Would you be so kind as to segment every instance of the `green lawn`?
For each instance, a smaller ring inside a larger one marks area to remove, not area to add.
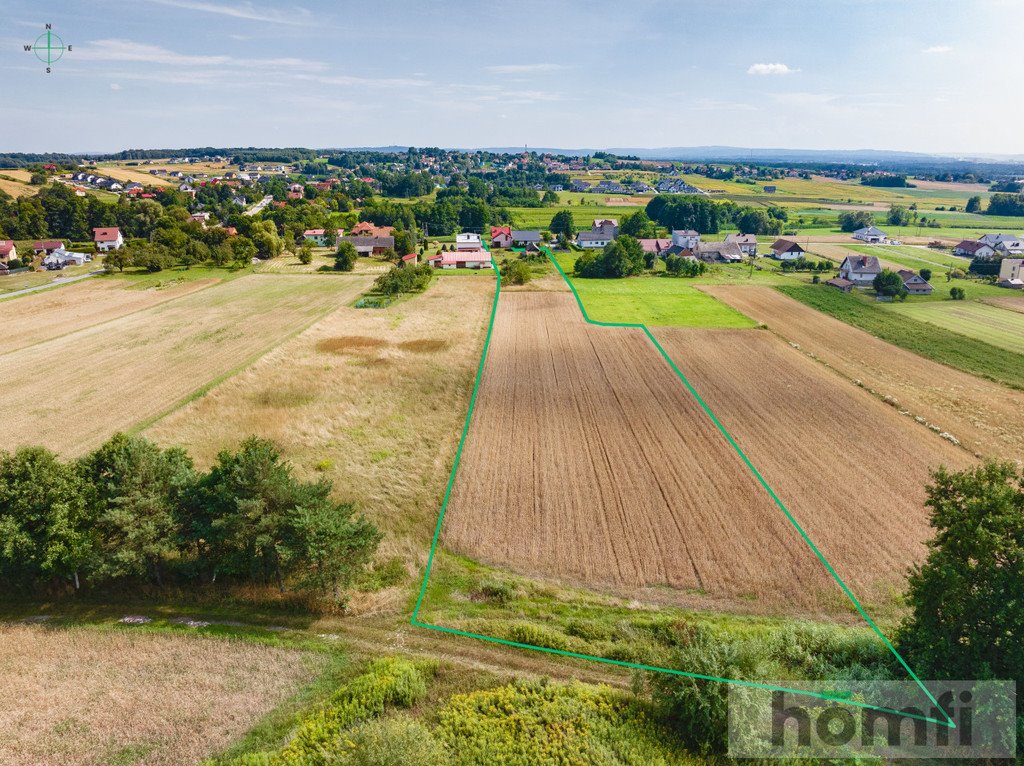
[[[1024,352],[1024,313],[1017,312],[975,301],[955,301],[948,300],[940,302],[901,304],[889,304],[886,309],[925,323],[956,332],[1019,354]]]
[[[627,323],[641,323],[650,326],[674,326],[716,328],[749,328],[757,326],[754,321],[694,287],[695,280],[658,276],[641,276],[622,279],[586,279],[569,276],[582,300],[590,319],[604,322]],[[560,253],[557,257],[563,270],[570,276],[576,256]]]
[[[937,362],[1019,389],[1024,389],[1024,354],[1016,353],[968,335],[917,319],[909,311],[915,304],[907,304],[907,311],[893,310],[893,306],[875,303],[870,297],[857,294],[845,294],[825,286],[803,285],[780,285],[778,289],[793,298],[813,308],[859,328],[883,340]]]
[[[892,261],[916,270],[923,268],[931,268],[934,273],[944,272],[950,268],[956,268],[966,271],[970,265],[970,259],[960,258],[934,250],[906,245],[896,246],[852,245],[843,245],[851,250],[868,255],[875,255],[884,260]]]

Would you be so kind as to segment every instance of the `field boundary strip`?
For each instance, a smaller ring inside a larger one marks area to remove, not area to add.
[[[775,503],[784,514],[868,624],[937,710],[943,714],[945,720],[874,705],[851,698],[839,690],[833,695],[737,679],[731,679],[533,645],[420,621],[419,614],[426,592],[443,523],[474,410],[491,339],[501,291],[501,278],[496,266],[492,265],[495,276],[495,291],[483,348],[474,381],[467,413],[444,494],[438,519],[434,532],[422,582],[410,621],[412,626],[507,646],[561,656],[592,661],[632,669],[692,678],[772,691],[779,691],[837,702],[856,707],[884,712],[955,728],[954,722],[868,614],[855,596],[722,424],[645,324],[605,322],[591,319],[576,288],[549,249],[544,247],[544,251],[570,289],[585,321],[596,326],[639,329],[643,332]]]

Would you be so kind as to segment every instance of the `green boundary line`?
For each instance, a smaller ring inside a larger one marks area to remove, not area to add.
[[[569,287],[586,322],[597,326],[641,329],[711,420],[828,571],[876,634],[946,720],[894,710],[841,697],[755,682],[724,678],[531,645],[422,622],[417,619],[425,596],[443,521],[468,432],[492,335],[500,294],[500,275],[494,265],[496,288],[483,349],[475,378],[466,419],[461,434],[453,466],[448,480],[434,533],[423,579],[410,622],[413,626],[508,646],[598,662],[628,668],[732,684],[745,687],[792,693],[846,704],[857,707],[885,712],[956,728],[954,722],[870,617],[850,589],[820,551],[668,354],[644,324],[604,322],[591,319],[576,288],[548,247],[543,247],[545,252]]]

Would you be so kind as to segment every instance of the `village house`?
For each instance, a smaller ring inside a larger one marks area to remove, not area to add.
[[[748,256],[757,256],[757,239],[756,235],[739,233],[740,234],[730,234],[725,238],[725,242],[735,243],[739,248],[743,255]]]
[[[512,230],[511,233],[511,238],[513,246],[520,246],[524,247],[531,244],[537,245],[542,241],[541,236],[539,231]]]
[[[303,233],[304,240],[308,241],[322,247],[328,247],[337,242],[338,238],[343,236],[344,229],[328,230],[319,228],[306,230]]]
[[[974,240],[963,240],[955,246],[952,252],[957,256],[969,258],[989,259],[993,257],[995,253],[994,248],[990,244]]]
[[[71,264],[82,265],[91,259],[88,255],[74,252],[70,252],[60,248],[45,256],[42,261],[42,266],[48,270],[60,270]]]
[[[739,247],[735,242],[700,242],[692,254],[699,259],[707,262],[734,263],[743,261],[743,254]]]
[[[619,230],[619,224],[617,219],[594,219],[592,226],[592,232],[606,234],[610,240],[618,236]]]
[[[124,243],[123,237],[118,227],[104,227],[100,228],[94,228],[94,242],[97,250],[105,252],[111,250],[119,249]]]
[[[512,244],[512,234],[511,227],[507,226],[492,226],[490,230],[491,238],[491,246],[498,248],[509,248]]]
[[[998,286],[1014,289],[1024,289],[1024,259],[1020,258],[1004,258],[1000,264],[1000,269]]]
[[[452,252],[444,252],[430,258],[429,262],[434,268],[449,269],[479,269],[492,267],[491,254],[479,247],[478,249],[465,249]]]
[[[869,287],[873,284],[874,278],[880,274],[882,270],[877,256],[857,255],[851,255],[846,257],[840,266],[839,273],[840,277],[851,282],[858,287]]]
[[[662,256],[671,246],[671,239],[646,238],[637,240],[644,252],[658,256]]]
[[[681,249],[692,250],[696,248],[701,240],[701,236],[696,230],[673,230],[671,234],[672,245]]]
[[[857,239],[864,242],[872,244],[884,243],[887,235],[875,226],[869,226],[857,230],[852,233],[853,238]]]
[[[414,252],[402,256],[398,264],[400,267],[415,266],[418,264],[418,254]]]
[[[805,256],[805,250],[796,242],[788,239],[780,238],[773,243],[770,248],[774,258],[780,260],[796,260]]]
[[[378,226],[370,222],[363,221],[356,224],[350,232],[351,236],[363,236],[380,237],[393,236],[394,230],[393,226]]]
[[[11,260],[17,258],[17,249],[14,240],[0,240],[0,263],[6,264]]]
[[[604,247],[615,238],[604,232],[585,231],[581,231],[576,235],[575,244],[582,249],[599,249]]]
[[[395,244],[393,236],[339,236],[337,242],[349,242],[354,246],[358,255],[365,257],[373,255],[381,255],[389,249],[393,249]]]
[[[994,245],[996,253],[1002,257],[1013,256],[1018,256],[1024,254],[1024,241],[1017,239],[1005,239]]]
[[[32,247],[34,254],[38,256],[41,254],[48,255],[57,250],[64,250],[64,245],[63,241],[57,240],[49,240],[47,241],[38,241],[34,242]]]
[[[932,285],[917,273],[910,270],[902,269],[897,272],[903,281],[903,283],[909,294],[914,295],[931,295],[933,291]]]
[[[207,212],[198,212],[189,216],[188,222],[201,224],[205,228],[210,218],[210,214]]]
[[[1020,240],[1019,236],[1015,234],[1003,233],[991,233],[982,236],[977,240],[994,248],[995,246],[1002,242]]]
[[[473,251],[482,249],[482,240],[479,234],[468,232],[464,232],[456,235],[455,247],[457,251]]]

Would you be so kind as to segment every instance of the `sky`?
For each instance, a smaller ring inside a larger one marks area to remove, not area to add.
[[[59,0],[0,0],[0,151],[107,151],[204,146],[302,146],[314,148],[397,145],[457,147],[516,146],[584,148],[722,145],[819,149],[882,149],[961,154],[1024,154],[1020,125],[1024,117],[1024,50],[1017,42],[1024,20],[1024,0],[490,0]],[[43,33],[46,22],[71,49],[51,70],[23,48]]]

